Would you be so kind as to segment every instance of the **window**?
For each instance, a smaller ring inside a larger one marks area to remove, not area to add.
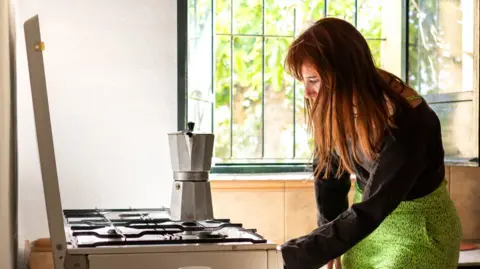
[[[311,158],[312,143],[307,132],[302,85],[286,74],[283,69],[283,62],[288,46],[301,31],[320,18],[327,16],[339,17],[353,23],[366,38],[374,55],[377,65],[405,79],[422,94],[441,118],[447,160],[459,162],[471,161],[478,156],[478,109],[478,42],[474,35],[475,0],[322,0],[178,0],[179,66],[179,128],[184,129],[186,120],[195,122],[197,130],[215,133],[214,166],[211,172],[244,172],[305,171]]]
[[[473,19],[478,16],[478,1],[474,0],[410,0],[408,7],[409,11],[408,30],[408,83],[421,93],[440,118],[445,152],[447,161],[462,163],[477,162],[478,158],[478,114],[479,110],[478,97],[478,22]]]

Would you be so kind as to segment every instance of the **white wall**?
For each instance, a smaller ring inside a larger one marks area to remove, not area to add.
[[[19,181],[19,243],[22,248],[25,239],[32,240],[48,236],[48,230],[37,148],[23,30],[23,22],[35,14],[39,15],[43,40],[47,46],[44,56],[55,146],[63,208],[81,208],[156,207],[168,206],[170,197],[171,173],[166,132],[175,131],[177,121],[176,0],[88,0],[76,1],[54,0],[17,0],[16,7],[17,30]]]
[[[11,168],[11,138],[11,87],[10,50],[9,45],[11,40],[9,34],[9,4],[7,0],[0,0],[0,93],[0,217],[0,268],[5,269],[13,269],[14,260],[15,258],[12,253],[14,253],[14,240],[12,237],[13,231],[12,218],[14,213],[12,209],[13,203],[12,194],[13,172]]]

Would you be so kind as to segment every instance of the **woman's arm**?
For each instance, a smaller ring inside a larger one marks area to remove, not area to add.
[[[417,142],[420,141],[414,132],[405,132],[395,139],[389,136],[386,140],[375,170],[371,175],[363,194],[363,201],[353,205],[334,220],[323,225],[309,234],[289,241],[281,247],[286,269],[308,269],[319,268],[341,255],[376,229],[381,223],[400,203],[412,187],[424,169],[424,162],[426,154],[424,144]]]
[[[315,194],[317,209],[317,223],[319,227],[335,219],[348,208],[348,194],[351,186],[350,173],[343,173],[339,178],[334,178],[338,169],[338,160],[336,155],[333,161],[332,171],[328,174],[333,176],[327,179],[323,179],[323,173],[321,173],[315,178],[314,182]],[[317,161],[314,159],[313,166],[315,172]]]

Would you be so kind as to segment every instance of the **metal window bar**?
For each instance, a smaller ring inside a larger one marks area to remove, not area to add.
[[[177,45],[178,43],[177,58],[178,63],[177,70],[177,92],[178,90],[177,99],[178,106],[177,111],[177,130],[184,130],[186,121],[187,123],[188,100],[188,56],[187,58],[188,49],[187,45],[188,39],[188,0],[179,0],[177,4],[177,14],[179,19],[177,21]]]
[[[265,44],[266,38],[295,38],[297,27],[296,23],[297,17],[296,9],[293,10],[293,35],[271,35],[266,33],[266,7],[265,0],[262,1],[262,29],[261,34],[252,34],[234,33],[234,0],[230,0],[230,33],[215,33],[211,36],[226,36],[230,37],[230,121],[230,152],[229,157],[233,160],[233,113],[234,99],[233,92],[234,88],[233,73],[234,51],[234,37],[257,37],[262,39],[262,101],[262,128],[261,132],[262,136],[261,142],[262,140],[261,158],[265,158],[265,90]],[[292,159],[295,159],[296,155],[296,97],[297,83],[294,79],[293,84],[293,137],[292,141],[293,145]],[[355,0],[354,7],[354,24],[356,28],[358,24],[358,0]],[[326,17],[328,13],[328,0],[324,1],[323,17]],[[215,78],[215,73],[212,69],[212,94],[215,94],[214,84]],[[369,41],[385,41],[387,38],[365,38]],[[212,14],[215,14],[215,10],[214,1],[212,1]],[[215,30],[215,26],[213,16],[212,17],[212,26],[214,32]],[[212,114],[212,133],[214,129],[213,113]],[[212,50],[214,50],[215,43],[212,40]],[[214,65],[214,56],[212,56],[212,65]],[[259,158],[250,158],[254,160]],[[214,107],[212,107],[212,111],[214,111]]]
[[[328,13],[328,0],[324,0],[324,9],[323,16],[326,17]]]
[[[215,79],[214,81],[216,69],[215,66],[215,34],[213,34],[216,28],[215,27],[215,12],[216,8],[215,4],[216,0],[211,0],[212,13],[211,18],[212,35],[211,36],[211,52],[212,56],[211,63],[211,75],[212,73],[211,80],[211,94],[212,98],[211,107],[211,132],[214,133],[215,118],[214,115],[216,101],[215,86]]]
[[[440,7],[439,0],[436,0],[435,3],[435,15],[433,19],[434,20],[436,25],[440,24],[439,23],[439,19],[438,19],[440,15]],[[436,72],[436,81],[437,87],[439,87],[438,83],[440,79],[440,72]],[[463,22],[463,19],[462,20]]]
[[[232,34],[230,37],[230,158],[234,157],[233,156],[233,103],[234,105],[233,98],[233,86],[234,88],[233,79],[233,63],[234,55],[233,53],[234,49],[233,26],[234,18],[233,1],[235,0],[231,0],[230,3],[230,33]],[[216,11],[212,11],[213,14]],[[213,77],[216,74],[212,74]]]
[[[402,79],[408,83],[409,70],[408,58],[409,60],[409,9],[410,11],[409,4],[409,0],[402,0],[402,6],[403,10],[402,15],[402,44],[403,48],[401,54],[402,52],[402,59],[401,57],[402,65]]]
[[[262,54],[261,52],[262,58],[262,108],[261,106],[262,113],[261,111],[262,117],[262,128],[261,132],[262,136],[261,154],[262,160],[265,156],[265,103],[265,31],[266,27],[265,18],[265,4],[266,4],[265,0],[263,0],[262,3]]]
[[[417,72],[416,76],[417,84],[418,89],[417,90],[421,95],[422,93],[422,83],[421,70],[422,72],[421,63],[421,46],[419,45],[416,47],[417,51]],[[421,31],[417,30],[416,41],[420,40],[420,32]],[[418,6],[418,13],[421,9],[421,5],[420,1],[417,2]],[[420,27],[420,25],[417,26]],[[418,20],[417,23],[418,25]]]
[[[293,131],[292,129],[293,135],[293,145],[292,150],[293,148],[292,157],[294,160],[296,157],[296,89],[297,91],[296,82],[297,84],[296,80],[293,80]],[[296,20],[297,20],[296,15],[296,8],[294,8],[293,11],[294,12],[293,17],[293,37],[297,36],[296,35],[296,27],[297,29]]]
[[[354,26],[357,27],[358,23],[358,0],[355,0],[354,3]]]

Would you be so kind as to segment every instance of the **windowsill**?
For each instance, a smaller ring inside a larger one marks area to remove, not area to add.
[[[267,180],[279,180],[284,181],[289,180],[296,181],[309,180],[313,180],[313,172],[296,172],[294,173],[249,173],[251,174],[246,173],[242,174],[243,173],[219,174],[210,174],[209,180],[226,180],[224,181],[233,180],[243,180],[247,181],[252,180],[256,180],[260,181]],[[351,179],[355,179],[355,175],[351,175]]]
[[[243,180],[247,181],[252,180],[283,180],[281,181],[290,180],[313,180],[313,172],[272,172],[270,173],[211,173],[209,177],[211,181],[212,180],[226,180],[224,181],[233,180]],[[455,166],[478,167],[479,163],[471,161],[460,160],[446,159],[445,162],[445,166]],[[354,178],[354,176],[351,177]]]
[[[454,160],[449,159],[445,160],[445,166],[454,166],[471,167],[479,167],[479,163],[474,161],[468,161]]]
[[[468,268],[472,266],[476,268],[479,268],[476,266],[480,266],[480,249],[476,249],[472,250],[468,250],[460,251],[459,264],[460,267]]]
[[[244,174],[240,173],[236,174],[235,173],[229,174],[210,174],[210,180],[312,180],[313,176],[311,172],[295,172],[291,173],[252,173]]]

